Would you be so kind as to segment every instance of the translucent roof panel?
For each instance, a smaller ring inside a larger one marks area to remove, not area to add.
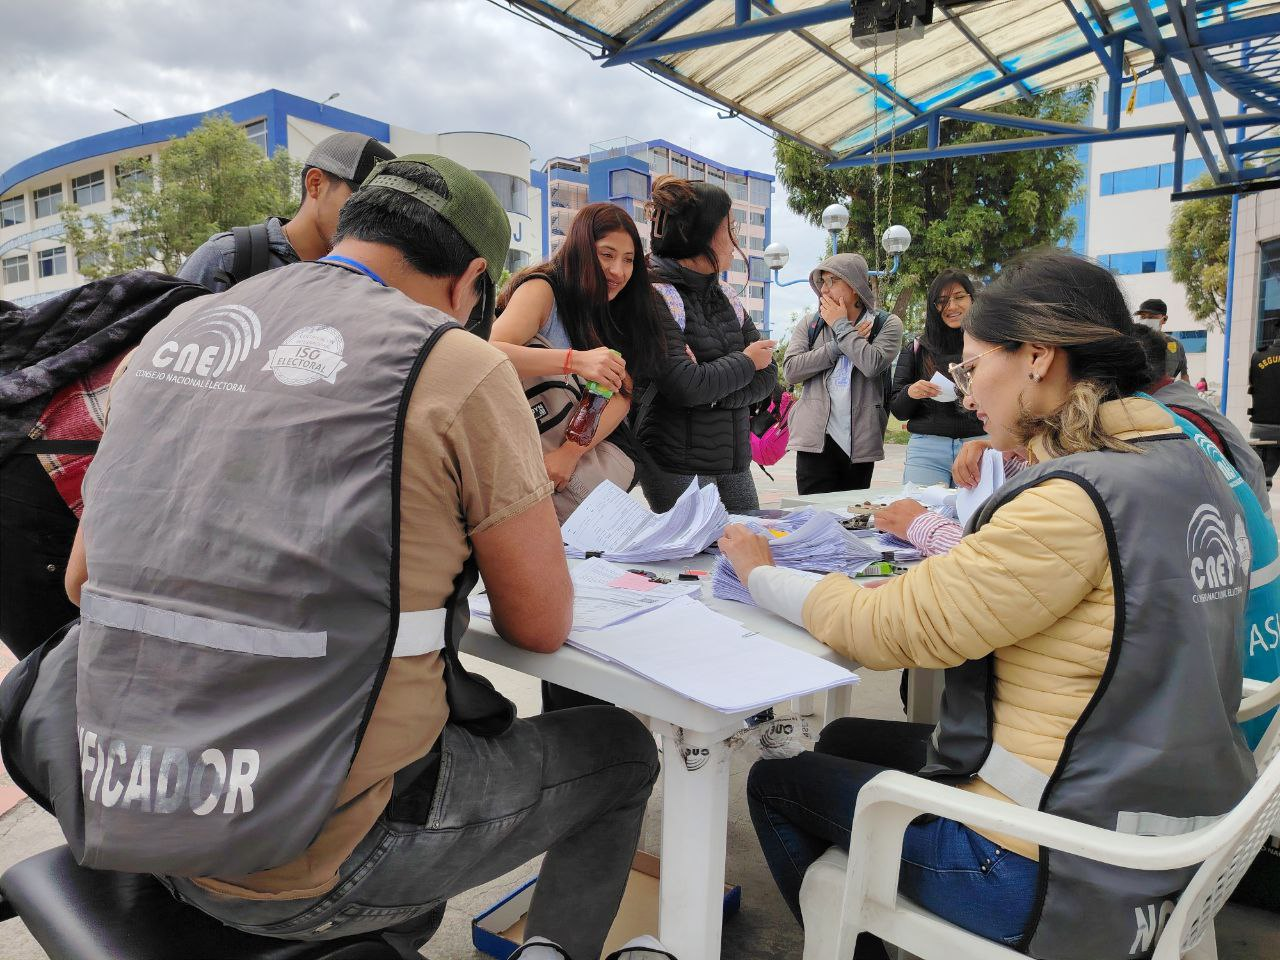
[[[921,126],[931,110],[984,108],[1032,93],[1086,82],[1108,75],[1104,61],[1118,45],[1124,49],[1121,72],[1128,77],[1157,65],[1153,49],[1188,45],[1185,32],[1203,35],[1213,58],[1222,52],[1221,72],[1206,63],[1204,72],[1235,94],[1237,85],[1263,86],[1249,102],[1254,110],[1280,110],[1280,79],[1268,82],[1240,60],[1242,21],[1280,35],[1280,3],[1275,0],[1214,0],[1125,3],[1102,0],[993,0],[964,3],[935,2],[932,23],[918,30],[881,33],[869,46],[852,40],[850,5],[826,0],[750,0],[750,19],[737,20],[744,5],[736,0],[512,0],[517,5],[571,29],[602,47],[606,65],[632,61],[835,158],[867,149],[872,140],[904,125]],[[1183,8],[1195,11],[1195,23],[1182,22]]]

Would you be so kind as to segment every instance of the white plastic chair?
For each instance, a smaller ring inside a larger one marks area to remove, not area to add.
[[[1254,786],[1231,812],[1212,825],[1177,837],[1146,837],[1119,833],[962,791],[956,788],[895,771],[881,773],[860,790],[852,827],[851,856],[834,846],[806,871],[800,897],[805,929],[804,960],[851,960],[857,933],[868,932],[924,960],[1024,960],[1026,955],[954,926],[897,894],[904,831],[913,819],[926,813],[955,820],[981,831],[999,833],[1108,864],[1142,870],[1163,870],[1201,864],[1158,936],[1152,960],[1216,960],[1213,920],[1264,843],[1280,822],[1280,716],[1276,716],[1255,752],[1260,774]],[[1252,702],[1245,700],[1254,717],[1270,709],[1264,697]],[[1253,693],[1280,696],[1280,680]]]

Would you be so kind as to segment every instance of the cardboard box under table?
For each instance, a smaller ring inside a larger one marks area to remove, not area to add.
[[[606,943],[603,956],[617,949],[629,940],[644,934],[656,935],[658,922],[660,862],[657,857],[639,851],[635,857],[622,902]],[[479,950],[499,960],[505,960],[525,939],[525,924],[537,878],[535,877],[472,920],[473,944]],[[738,912],[741,902],[741,887],[725,884],[724,915],[726,919]]]

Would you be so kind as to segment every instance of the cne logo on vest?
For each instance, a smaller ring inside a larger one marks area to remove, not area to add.
[[[261,323],[255,313],[246,306],[230,304],[217,306],[196,313],[173,329],[168,338],[156,349],[151,358],[151,369],[140,368],[137,375],[146,378],[227,391],[244,392],[244,385],[220,379],[231,372],[261,344]]]
[[[1192,581],[1199,592],[1193,596],[1193,602],[1202,603],[1237,596],[1244,592],[1248,579],[1251,549],[1242,518],[1237,514],[1235,518],[1234,529],[1230,529],[1217,508],[1210,504],[1201,504],[1194,513],[1187,530],[1187,547]]]

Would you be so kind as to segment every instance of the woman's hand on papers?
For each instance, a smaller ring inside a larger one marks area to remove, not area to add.
[[[983,454],[991,447],[990,443],[984,439],[978,438],[964,444],[957,455],[952,468],[952,476],[955,483],[959,486],[972,489],[980,480]]]
[[[913,499],[900,499],[873,513],[874,524],[877,529],[906,541],[907,528],[917,517],[926,512],[925,506]]]
[[[562,490],[570,481],[582,456],[586,452],[587,447],[570,442],[566,442],[556,449],[544,453],[544,463],[549,477],[553,483],[556,491]]]
[[[773,558],[767,539],[755,533],[746,526],[738,524],[731,524],[725,527],[724,535],[718,541],[719,550],[730,562],[741,583],[746,585],[751,572],[758,566],[773,566]]]

